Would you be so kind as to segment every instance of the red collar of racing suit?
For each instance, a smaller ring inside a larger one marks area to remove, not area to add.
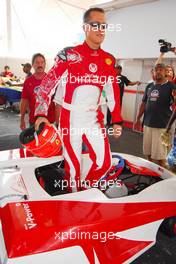
[[[99,49],[94,49],[90,48],[90,47],[85,40],[83,43],[84,50],[90,53],[90,52],[99,53],[101,51],[101,47],[97,48]]]

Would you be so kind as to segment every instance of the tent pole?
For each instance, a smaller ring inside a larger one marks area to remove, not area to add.
[[[12,43],[12,30],[11,15],[11,0],[6,0],[6,6],[7,22],[7,43],[8,53],[11,53]]]

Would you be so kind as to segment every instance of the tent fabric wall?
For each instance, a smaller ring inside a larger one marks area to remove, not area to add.
[[[0,48],[2,43],[4,48],[0,50],[0,56],[15,57],[31,57],[33,53],[39,52],[44,53],[48,57],[53,57],[61,49],[67,46],[73,45],[80,41],[80,37],[82,33],[82,26],[81,28],[83,10],[63,3],[57,0],[32,0],[28,1],[18,0],[0,0],[0,15],[3,19],[3,26],[0,30]],[[11,4],[8,16],[11,17],[11,26],[7,29],[6,21],[7,19],[7,5],[8,1]],[[7,41],[8,37],[7,34],[11,36],[10,50],[7,49],[8,45]]]
[[[175,37],[176,19],[175,20],[176,0],[161,0],[147,4],[141,4],[143,5],[129,7],[109,12],[108,17],[108,24],[121,24],[121,31],[117,32],[107,32],[107,36],[105,42],[103,46],[117,57],[125,59],[134,58],[153,58],[159,56],[159,49],[158,40],[162,38],[166,39],[176,45]],[[175,57],[171,52],[166,56],[171,57]]]

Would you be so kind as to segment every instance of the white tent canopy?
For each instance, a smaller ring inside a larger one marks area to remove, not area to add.
[[[175,22],[174,12],[176,4],[176,0],[115,0],[111,1],[103,0],[30,0],[0,0],[0,16],[1,20],[0,27],[0,71],[2,71],[5,64],[10,65],[12,71],[17,75],[21,76],[21,67],[18,66],[22,63],[30,62],[33,54],[37,52],[43,53],[47,59],[47,70],[53,64],[53,60],[58,51],[67,46],[72,46],[82,42],[84,38],[84,34],[82,28],[82,17],[85,10],[91,6],[98,6],[104,8],[108,13],[108,23],[115,25],[120,23],[122,30],[119,32],[107,32],[106,39],[102,47],[106,50],[112,53],[119,58],[148,58],[157,57],[159,50],[157,40],[160,38],[166,38],[168,41],[175,42],[174,36]],[[170,18],[167,20],[165,14],[170,14]],[[166,56],[175,56],[170,53]],[[172,28],[170,25],[174,25]]]
[[[0,31],[0,56],[17,57],[30,57],[33,53],[38,52],[44,53],[48,57],[53,57],[58,51],[62,47],[75,44],[79,39],[81,35],[81,21],[83,10],[60,2],[56,0],[32,0],[28,1],[20,0],[0,0],[0,10],[3,23]]]
[[[151,0],[118,0],[114,1],[100,0],[74,0],[70,1],[66,0],[29,0],[31,1],[23,0],[0,0],[0,15],[1,19],[0,36],[0,57],[17,57],[26,58],[37,52],[43,53],[48,57],[52,57],[61,49],[66,46],[74,45],[82,41],[83,37],[82,26],[82,16],[84,11],[91,6],[97,5],[102,6],[105,10],[116,9],[146,2],[151,2]]]
[[[84,11],[94,3],[100,3],[108,1],[96,1],[90,0],[82,1],[76,0],[72,1],[52,0],[0,0],[0,15],[1,19],[0,36],[0,56],[15,57],[29,57],[36,52],[42,52],[48,57],[53,57],[58,51],[60,49],[66,46],[74,45],[82,40],[83,36],[82,27],[82,16]]]
[[[54,58],[58,51],[65,47],[75,45],[82,42],[84,38],[84,34],[82,28],[82,18],[84,11],[94,3],[100,4],[109,1],[97,0],[74,0],[70,1],[66,0],[29,0],[31,1],[23,0],[0,0],[0,73],[3,69],[4,65],[9,65],[12,71],[18,76],[22,76],[24,75],[20,66],[21,63],[30,62],[33,54],[39,52],[45,55],[47,59],[47,70],[51,67]]]

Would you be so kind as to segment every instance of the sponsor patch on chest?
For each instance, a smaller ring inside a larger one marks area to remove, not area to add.
[[[150,101],[157,101],[159,97],[159,91],[158,90],[155,90],[151,91],[150,97]]]
[[[93,73],[97,72],[98,68],[96,64],[94,63],[90,63],[89,66],[89,71]]]

